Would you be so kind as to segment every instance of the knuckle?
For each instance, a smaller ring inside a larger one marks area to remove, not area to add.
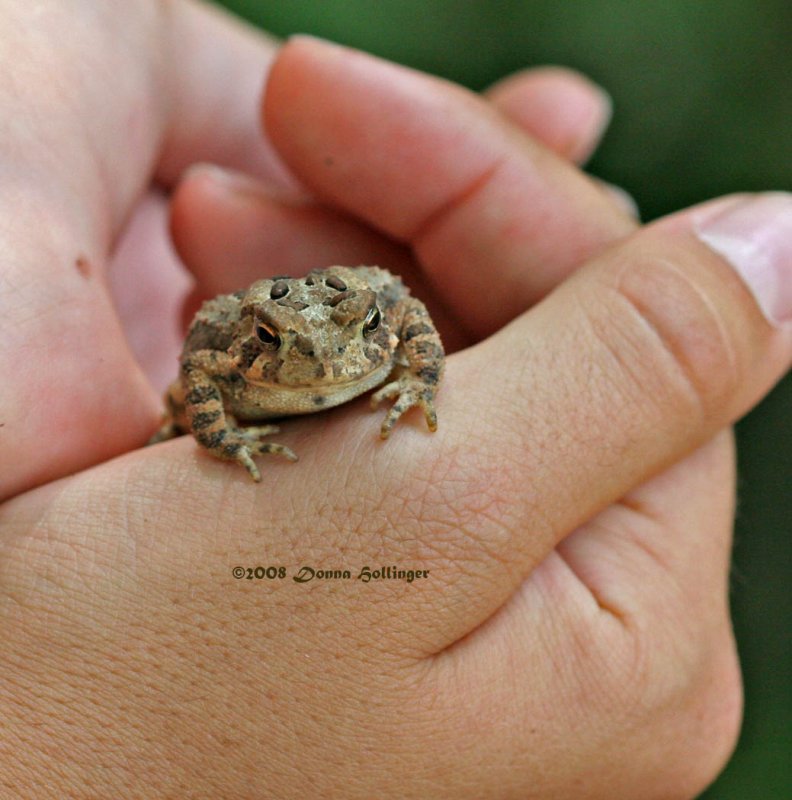
[[[632,263],[610,275],[606,304],[607,330],[603,333],[612,351],[640,385],[641,394],[669,401],[689,412],[697,422],[717,415],[736,393],[741,380],[740,363],[735,338],[707,282],[698,280],[697,270],[687,270],[673,258],[650,257],[648,261]]]

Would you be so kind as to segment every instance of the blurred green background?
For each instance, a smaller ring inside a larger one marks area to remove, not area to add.
[[[660,3],[595,0],[562,3],[545,0],[299,0],[225,0],[221,3],[275,34],[312,33],[450,78],[478,91],[508,72],[535,64],[552,63],[576,67],[601,84],[614,97],[615,117],[601,149],[589,165],[590,172],[627,189],[636,199],[646,220],[719,194],[741,190],[792,189],[792,3],[788,0],[720,0],[708,3],[672,0]],[[739,504],[732,576],[732,604],[746,687],[745,721],[738,749],[720,780],[702,797],[710,799],[792,798],[792,442],[792,379],[788,378],[738,428],[740,475]]]

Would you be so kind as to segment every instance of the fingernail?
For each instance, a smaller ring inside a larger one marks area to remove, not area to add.
[[[296,41],[303,40],[307,42],[316,42],[322,44],[333,44],[330,40],[305,32],[296,32],[291,34],[287,37],[286,41]]]
[[[307,196],[306,192],[298,188],[285,187],[274,182],[266,182],[252,177],[246,174],[206,162],[198,162],[189,166],[182,175],[182,181],[197,179],[209,182],[214,190],[234,200],[250,203],[259,203],[263,201],[299,202],[304,200]]]
[[[204,193],[208,190],[213,196],[221,198],[225,202],[241,202],[247,204],[255,204],[260,203],[264,195],[262,188],[258,182],[246,175],[208,163],[196,163],[187,168],[182,178],[183,182],[196,180],[201,182]]]
[[[708,215],[698,221],[695,231],[698,238],[732,265],[748,286],[767,319],[774,325],[781,325],[792,321],[792,194],[784,192],[770,192],[751,196],[726,204],[721,212]]]
[[[344,46],[332,41],[312,34],[304,33],[293,33],[285,40],[288,42],[302,42],[317,45],[329,53],[334,51],[338,52],[342,52],[348,49]]]
[[[626,190],[621,187],[602,180],[596,180],[603,189],[622,210],[637,221],[640,221],[640,210],[635,199]]]
[[[233,187],[238,183],[239,173],[232,172],[218,165],[208,162],[195,162],[187,167],[182,174],[181,179],[185,180],[197,178],[204,178],[210,180],[214,183],[226,187]]]
[[[611,122],[613,115],[613,101],[611,95],[598,85],[587,80],[588,99],[579,99],[579,107],[584,117],[577,126],[578,143],[577,152],[572,154],[573,159],[578,163],[585,163],[599,144]]]

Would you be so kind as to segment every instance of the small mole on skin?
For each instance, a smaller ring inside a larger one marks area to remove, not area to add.
[[[88,259],[83,255],[79,255],[74,262],[77,269],[84,278],[89,278],[91,271],[91,265]]]
[[[327,156],[329,157],[325,157],[324,162],[325,166],[329,167],[333,166],[335,162],[333,158],[334,157]]]

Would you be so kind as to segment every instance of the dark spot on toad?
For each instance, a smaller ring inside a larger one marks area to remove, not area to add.
[[[283,280],[277,280],[272,286],[270,292],[270,299],[278,299],[284,297],[289,291],[289,285]]]
[[[294,346],[300,354],[310,358],[314,358],[315,354],[312,340],[308,337],[302,334],[297,334],[294,340]]]
[[[433,328],[428,324],[421,322],[415,323],[408,326],[404,332],[403,339],[405,342],[409,341],[417,336],[433,333]]]
[[[194,405],[201,404],[212,398],[217,396],[217,390],[211,386],[197,386],[187,393],[185,400],[187,404]]]
[[[427,383],[432,384],[437,383],[439,379],[439,368],[435,366],[424,366],[417,373],[418,377]]]
[[[428,341],[420,341],[414,345],[414,353],[417,355],[436,360],[441,359],[443,355],[443,350],[438,344],[430,340]]]
[[[324,305],[334,307],[338,305],[343,301],[354,295],[354,292],[343,290],[336,295],[324,301]]]
[[[381,364],[384,360],[384,353],[380,348],[368,346],[364,348],[364,354],[371,364]]]
[[[199,430],[208,427],[219,419],[222,413],[218,408],[212,411],[199,412],[193,415],[192,422],[193,430]]]
[[[223,429],[211,432],[199,431],[194,431],[195,438],[205,447],[208,449],[214,449],[219,447],[225,439],[227,435],[226,429]]]
[[[257,338],[250,337],[243,341],[241,348],[241,365],[248,368],[252,365],[261,353],[263,349]]]

